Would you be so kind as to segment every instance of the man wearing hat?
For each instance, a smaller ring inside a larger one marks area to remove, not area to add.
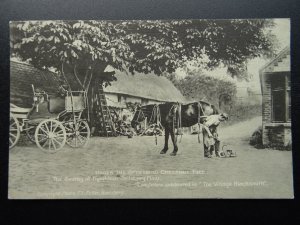
[[[204,153],[204,157],[210,158],[212,157],[214,150],[215,152],[215,156],[220,157],[219,153],[220,145],[220,141],[218,137],[217,128],[221,122],[228,120],[228,116],[225,112],[217,115],[211,115],[206,118],[203,124],[203,135]]]

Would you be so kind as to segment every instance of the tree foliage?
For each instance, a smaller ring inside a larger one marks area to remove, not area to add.
[[[212,69],[222,64],[228,68],[230,73],[239,77],[238,70],[250,59],[255,57],[273,54],[275,40],[273,35],[268,31],[274,24],[272,20],[261,19],[253,20],[244,20],[236,19],[232,20],[174,20],[166,21],[162,20],[150,21],[37,21],[11,22],[11,52],[39,68],[53,68],[62,73],[69,74],[69,82],[75,82],[82,88],[88,88],[93,76],[101,77],[102,80],[108,83],[116,78],[111,74],[102,73],[108,64],[119,70],[128,70],[133,73],[135,71],[145,73],[153,72],[159,75],[164,72],[171,73],[188,61],[201,59],[204,55],[209,58],[209,62],[203,65],[207,68]]]
[[[222,109],[228,111],[230,107],[234,103],[236,95],[236,84],[234,80],[226,75],[222,76],[217,76],[207,75],[203,73],[199,70],[190,70],[187,75],[182,79],[177,79],[174,73],[167,76],[172,82],[188,100],[192,100],[196,101],[203,100],[209,102]]]

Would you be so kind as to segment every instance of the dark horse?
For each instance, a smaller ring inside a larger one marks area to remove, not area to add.
[[[204,101],[200,101],[198,102],[194,102],[187,104],[171,103],[165,103],[157,105],[155,104],[143,106],[138,109],[135,114],[131,123],[132,127],[136,127],[137,124],[141,122],[147,117],[148,119],[154,117],[153,109],[159,108],[159,119],[161,124],[165,129],[165,142],[163,150],[159,153],[164,154],[168,151],[168,144],[169,136],[171,136],[172,142],[174,147],[173,151],[171,155],[175,156],[178,150],[177,141],[175,135],[175,128],[188,127],[192,126],[198,123],[203,123],[206,116],[218,114],[216,107]]]

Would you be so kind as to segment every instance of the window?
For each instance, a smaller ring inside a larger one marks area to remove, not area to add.
[[[290,121],[291,117],[290,115],[291,111],[290,89],[290,81],[289,83],[290,75],[288,74],[273,74],[271,78],[272,101],[272,121],[275,122],[286,122]]]
[[[121,103],[126,102],[127,101],[127,97],[121,94],[118,94],[118,102]]]

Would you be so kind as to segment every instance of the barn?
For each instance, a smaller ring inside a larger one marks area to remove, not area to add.
[[[111,82],[111,85],[104,88],[104,91],[107,102],[107,104],[114,112],[118,114],[119,118],[126,118],[127,121],[131,121],[134,115],[134,104],[144,105],[151,104],[157,104],[165,102],[178,102],[182,103],[186,101],[185,97],[181,93],[166,77],[158,76],[152,73],[148,74],[144,74],[135,72],[133,76],[130,72],[116,70],[113,68],[108,67],[106,71],[114,71],[117,81]],[[133,107],[128,107],[128,103],[132,103]]]
[[[180,102],[182,103],[186,101],[184,97],[178,89],[167,78],[153,74],[146,74],[136,73],[133,75],[125,71],[123,72],[114,69],[117,81],[112,82],[110,86],[105,87],[104,90],[108,104],[108,105],[113,106],[125,107],[126,103],[138,103],[142,105],[153,104],[158,104],[164,102]]]
[[[291,75],[290,66],[290,48],[286,47],[271,61],[261,68],[259,72],[260,76],[262,95],[262,127],[263,145],[268,146],[291,146],[291,110],[290,79]]]

